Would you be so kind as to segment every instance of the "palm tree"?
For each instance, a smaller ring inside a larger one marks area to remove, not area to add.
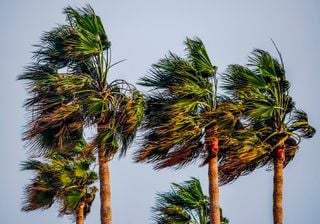
[[[116,80],[111,82],[107,80],[110,69],[117,63],[111,63],[111,44],[106,34],[100,18],[91,7],[87,7],[79,9],[68,7],[63,10],[66,15],[66,25],[60,25],[43,35],[37,49],[34,53],[34,62],[26,68],[25,74],[19,75],[19,79],[29,81],[28,89],[31,95],[26,104],[26,108],[31,111],[31,117],[25,136],[30,148],[41,155],[47,156],[56,151],[66,152],[76,144],[81,145],[84,127],[95,128],[96,133],[92,141],[88,143],[87,153],[94,151],[98,153],[101,207],[101,224],[111,224],[111,218],[109,162],[117,152],[120,156],[124,156],[135,135],[137,129],[143,118],[144,112],[144,102],[143,95],[132,85],[123,80]]]
[[[30,170],[36,173],[36,175],[31,181],[29,185],[25,186],[22,210],[26,212],[37,210],[42,210],[50,208],[56,202],[59,206],[59,215],[72,215],[76,220],[77,224],[84,224],[84,219],[89,212],[97,190],[95,186],[90,187],[97,179],[96,173],[90,169],[91,161],[84,159],[74,161],[62,155],[55,155],[50,159],[46,159],[46,161],[32,160],[30,159],[22,163],[22,170]]]
[[[245,175],[260,167],[273,164],[274,170],[273,215],[274,213],[274,224],[282,224],[282,204],[283,168],[292,160],[296,153],[301,139],[306,138],[310,138],[315,134],[315,129],[309,125],[308,119],[306,113],[296,108],[294,102],[289,94],[289,90],[290,84],[286,77],[284,66],[280,52],[278,51],[281,61],[274,58],[267,52],[260,49],[255,49],[249,59],[249,63],[247,67],[236,65],[230,65],[227,71],[224,75],[223,87],[232,97],[237,102],[243,105],[244,110],[242,119],[246,121],[255,137],[255,143],[250,147],[246,147],[241,150],[231,152],[220,168],[221,180],[222,184],[228,183],[234,180],[240,176]]]
[[[160,169],[170,167],[181,168],[201,157],[203,165],[208,164],[210,211],[210,215],[211,223],[215,224],[220,223],[218,174],[218,159],[223,159],[223,155],[229,150],[238,146],[238,141],[233,138],[233,134],[238,127],[238,108],[229,103],[227,99],[217,97],[217,92],[216,67],[212,65],[205,48],[201,40],[197,38],[193,39],[188,39],[185,41],[187,56],[183,58],[171,53],[152,66],[149,75],[142,78],[140,84],[144,86],[152,88],[150,95],[147,99],[147,107],[144,125],[144,136],[141,149],[136,152],[135,159],[138,162],[142,162],[155,163],[155,169]]]
[[[201,185],[199,180],[195,178],[190,178],[192,179],[181,184],[173,183],[169,192],[157,193],[156,206],[152,208],[153,216],[154,223],[159,224],[176,224],[180,223],[187,224],[210,224],[209,209],[209,200],[208,196],[204,195],[202,190]],[[220,208],[221,224],[228,224],[229,222],[227,218],[223,217]]]

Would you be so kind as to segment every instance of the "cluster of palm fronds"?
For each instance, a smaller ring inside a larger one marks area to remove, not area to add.
[[[34,54],[33,61],[18,79],[28,81],[27,88],[30,96],[24,104],[30,115],[24,136],[32,157],[40,157],[37,161],[30,159],[22,164],[22,170],[33,170],[36,175],[25,188],[23,210],[28,211],[48,208],[56,201],[60,207],[60,214],[73,214],[79,223],[83,223],[82,217],[89,212],[97,188],[91,186],[98,176],[90,169],[95,160],[95,154],[98,154],[101,203],[101,224],[111,224],[110,188],[108,162],[117,154],[124,156],[136,134],[138,127],[142,123],[143,135],[139,150],[135,154],[135,161],[140,162],[154,163],[156,169],[172,167],[179,168],[199,160],[201,165],[208,164],[210,192],[208,197],[202,194],[200,183],[194,179],[182,185],[174,184],[173,193],[159,195],[158,205],[154,210],[156,223],[195,223],[191,219],[198,219],[197,223],[220,223],[218,176],[221,184],[230,183],[242,175],[248,174],[257,168],[272,164],[280,171],[295,156],[301,138],[311,138],[316,130],[309,125],[306,113],[297,109],[289,93],[290,82],[286,79],[284,65],[279,51],[280,62],[265,51],[258,49],[254,50],[247,66],[230,65],[225,73],[221,74],[223,94],[218,93],[217,67],[212,64],[204,45],[199,38],[185,39],[186,57],[181,57],[171,52],[152,67],[147,75],[140,79],[140,84],[152,89],[146,97],[132,85],[123,80],[108,81],[109,70],[115,65],[111,60],[111,44],[100,19],[91,7],[86,7],[81,9],[65,8],[66,24],[57,26],[43,35]],[[95,129],[95,133],[90,141],[85,138],[84,131],[87,127]]]
[[[156,205],[152,209],[152,218],[155,224],[172,224],[183,223],[187,224],[191,223],[202,224],[210,224],[209,211],[209,201],[208,196],[204,194],[199,180],[195,178],[191,178],[191,180],[186,181],[181,184],[176,183],[172,183],[171,191],[159,193],[157,195],[156,201]],[[220,208],[221,220],[221,224],[228,224],[229,220],[222,215],[222,211]]]
[[[185,166],[199,157],[203,158],[202,164],[207,164],[208,152],[205,148],[205,146],[213,136],[218,137],[220,142],[220,152],[219,156],[224,154],[228,149],[236,147],[239,143],[234,137],[235,131],[239,128],[239,116],[241,112],[241,107],[231,103],[230,99],[226,97],[219,97],[217,94],[217,88],[216,67],[212,65],[206,51],[204,45],[200,39],[197,38],[193,39],[188,39],[185,41],[187,57],[183,58],[171,53],[168,56],[152,66],[149,74],[141,79],[140,84],[152,88],[151,93],[147,99],[147,105],[146,116],[143,128],[145,129],[144,139],[142,147],[143,149],[136,154],[136,160],[155,163],[157,169],[174,166],[178,168]]]
[[[223,88],[231,96],[234,101],[243,105],[243,116],[242,121],[247,124],[247,129],[251,132],[255,140],[253,147],[248,147],[244,143],[244,147],[237,150],[232,150],[220,167],[221,175],[221,183],[224,184],[234,180],[241,175],[247,174],[259,167],[272,164],[273,160],[276,155],[276,151],[281,145],[285,144],[284,159],[284,165],[288,164],[294,157],[298,148],[301,138],[310,138],[315,134],[315,129],[309,125],[306,113],[300,110],[296,109],[294,102],[289,94],[290,82],[286,79],[284,67],[280,54],[281,64],[277,59],[272,58],[270,54],[260,49],[255,49],[249,59],[249,63],[247,67],[238,65],[230,65],[226,73],[222,74]]]
[[[41,161],[32,159],[26,161],[22,163],[22,170],[30,170],[36,173],[35,177],[32,179],[30,184],[25,187],[25,195],[22,210],[27,212],[39,209],[46,209],[52,206],[52,204],[56,202],[60,206],[59,213],[61,215],[72,215],[77,216],[76,212],[81,205],[83,206],[83,213],[85,217],[90,211],[91,205],[94,199],[97,189],[95,186],[91,186],[97,179],[96,173],[90,169],[91,160],[83,159],[72,161],[69,156],[58,154],[51,157],[45,161]]]

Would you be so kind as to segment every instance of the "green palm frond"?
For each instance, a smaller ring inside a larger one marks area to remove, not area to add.
[[[21,164],[21,170],[25,170],[38,171],[44,170],[46,169],[46,165],[40,161],[36,160],[26,160],[28,161],[23,161]]]
[[[105,50],[110,47],[110,43],[103,27],[100,17],[96,15],[93,9],[88,5],[87,7],[80,9],[74,9],[70,7],[65,8],[64,13],[66,14],[70,27],[69,34],[65,40],[65,47],[67,56],[71,59],[76,59],[85,60],[93,55],[97,55]]]
[[[33,62],[28,66],[25,67],[25,69],[24,73],[18,76],[17,79],[20,80],[27,80],[31,82],[31,86],[28,86],[31,88],[27,88],[32,92],[34,90],[30,87],[32,87],[33,83],[39,80],[42,80],[47,76],[51,74],[56,74],[57,72],[57,70],[53,65],[49,64],[42,64],[37,62]]]
[[[156,202],[156,206],[152,208],[153,218],[154,222],[159,224],[170,223],[174,224],[181,223],[191,224],[192,223],[206,224],[209,219],[208,213],[209,207],[208,197],[203,194],[199,180],[195,178],[190,179],[192,180],[186,181],[182,184],[172,183],[171,191],[157,194]]]
[[[92,84],[93,81],[91,77],[87,74],[75,75],[56,73],[58,74],[51,74],[46,77],[42,80],[37,81],[35,91],[43,92],[54,91],[58,94],[67,94],[69,95],[74,94],[78,94],[83,90],[89,88]]]
[[[273,57],[267,52],[261,49],[255,49],[249,58],[249,61],[248,66],[252,68],[254,72],[259,74],[263,77],[268,81],[273,81],[277,78],[281,80],[286,80],[285,70],[282,66],[278,61],[278,60]]]
[[[139,85],[140,84],[144,86],[152,87],[156,90],[164,91],[162,92],[172,97],[176,97],[188,99],[193,98],[194,100],[201,99],[201,101],[205,101],[205,97],[207,97],[208,93],[212,92],[212,84],[200,75],[196,69],[192,64],[192,62],[177,56],[172,53],[170,53],[168,57],[160,60],[159,63],[152,65],[152,69],[150,70],[148,75],[140,79]]]
[[[35,67],[34,75],[26,73],[27,74],[23,78],[29,79],[33,83],[30,90],[33,94],[32,97],[27,100],[25,105],[32,113],[31,120],[27,126],[24,136],[24,140],[27,140],[32,151],[39,152],[38,154],[42,155],[50,153],[53,149],[62,148],[68,149],[67,143],[81,138],[84,122],[80,115],[80,108],[78,103],[71,103],[75,95],[84,88],[91,85],[91,78],[85,75],[81,76],[73,76],[66,74],[50,74],[45,71],[46,67],[42,68],[41,65],[39,68]],[[71,143],[76,145],[76,142]]]
[[[217,69],[217,67],[212,65],[212,64],[203,43],[199,38],[196,38],[192,39],[188,38],[185,42],[186,47],[186,51],[188,52],[187,56],[192,63],[196,71],[201,74],[202,77],[207,78],[215,76]]]
[[[181,84],[185,80],[198,80],[198,78],[195,74],[196,70],[195,70],[190,62],[170,52],[169,51],[169,55],[162,59],[156,64],[152,64],[152,68],[147,76],[141,78],[139,84],[152,87],[159,89],[168,89],[177,85]]]
[[[38,64],[44,65],[48,65],[56,69],[60,69],[70,64],[71,60],[67,58],[65,47],[65,39],[68,35],[68,31],[69,27],[68,25],[64,25],[53,28],[50,32],[45,32],[42,36],[39,44],[35,45],[38,49],[34,53],[34,59],[40,63]]]
[[[68,105],[70,106],[63,106],[56,109],[53,113],[49,113],[38,117],[38,120],[34,121],[27,125],[27,130],[24,134],[24,140],[27,140],[27,146],[29,146],[30,151],[35,155],[48,155],[52,153],[56,150],[61,150],[66,152],[74,150],[76,145],[82,141],[83,137],[83,132],[84,122],[81,118],[78,110],[78,106]]]
[[[89,175],[88,172],[89,169],[91,164],[90,163],[89,161],[83,160],[85,161],[80,161],[76,166],[75,168],[74,175],[76,178],[82,177],[86,178]]]
[[[33,211],[36,210],[44,210],[50,208],[55,201],[56,190],[52,187],[48,187],[45,183],[41,183],[41,185],[32,184],[25,186],[23,194],[22,207],[22,211],[27,212]]]
[[[100,19],[94,12],[92,8],[88,5],[87,7],[75,9],[69,7],[65,8],[64,12],[67,18],[67,25],[61,25],[46,33],[42,36],[40,45],[36,45],[39,49],[35,53],[35,58],[42,63],[53,65],[57,68],[62,68],[66,66],[71,65],[76,62],[76,63],[83,62],[89,59],[93,56],[99,54],[110,47],[110,43],[104,29]]]
[[[81,191],[77,190],[72,190],[74,191],[66,192],[66,194],[64,196],[63,206],[60,212],[61,215],[66,214],[72,213],[72,211],[74,212],[79,207],[80,203],[83,199],[84,195]]]
[[[51,169],[49,165],[40,161],[34,160],[29,160],[21,163],[21,170],[27,170],[34,171],[36,174],[35,178],[32,179],[30,184],[25,186],[24,191],[22,203],[22,211],[28,212],[39,209],[43,210],[50,208],[55,201],[56,201],[55,196],[57,194],[57,190],[59,185],[57,181],[57,176],[55,172]]]
[[[259,144],[255,142],[251,143],[248,142],[249,136],[246,142],[243,147],[237,148],[236,152],[228,152],[226,156],[219,166],[219,183],[222,185],[227,184],[234,181],[242,175],[246,175],[250,173],[256,169],[266,166],[271,166],[271,162],[270,158],[271,154],[271,147],[266,144]]]
[[[261,89],[265,88],[267,87],[265,81],[262,77],[258,76],[255,76],[251,70],[243,66],[239,65],[229,65],[226,72],[222,74],[221,79],[222,77],[222,83],[221,87],[228,93],[237,99],[253,97],[256,95],[260,94]],[[258,86],[261,88],[256,88],[256,86]]]
[[[304,111],[300,110],[294,110],[293,113],[293,115],[290,120],[290,125],[288,129],[288,131],[292,132],[296,132],[300,133],[297,135],[300,136],[303,138],[312,138],[316,131],[312,126],[310,126],[307,115]]]
[[[203,147],[201,140],[203,133],[201,128],[197,127],[197,117],[193,117],[184,112],[174,116],[171,114],[165,113],[161,114],[160,108],[157,112],[153,111],[152,113],[157,113],[156,116],[146,114],[146,123],[145,129],[143,150],[136,153],[136,160],[143,161],[145,160],[156,163],[155,169],[156,167],[158,169],[175,165],[179,168],[184,166],[198,157]]]
[[[90,150],[101,146],[105,147],[105,155],[111,158],[116,152],[120,152],[119,156],[124,156],[128,148],[132,142],[136,134],[138,128],[142,122],[144,117],[144,111],[145,103],[144,96],[132,85],[123,80],[115,80],[108,85],[109,87],[104,97],[96,98],[87,98],[85,103],[82,104],[88,106],[83,110],[89,113],[87,117],[96,117],[93,123],[99,123],[99,130],[94,140],[90,145]]]
[[[161,224],[203,224],[209,224],[209,205],[208,196],[205,195],[202,190],[201,185],[199,180],[195,178],[191,178],[190,180],[186,181],[181,184],[173,183],[171,185],[171,190],[167,192],[158,193],[156,199],[156,205],[152,209],[152,219],[154,223]],[[221,216],[221,223],[229,223],[227,219]]]
[[[120,156],[124,156],[128,148],[133,141],[136,134],[138,128],[142,122],[144,117],[144,113],[145,103],[144,97],[138,90],[134,90],[129,98],[121,100],[123,101],[115,117],[116,123],[116,131],[120,144]]]

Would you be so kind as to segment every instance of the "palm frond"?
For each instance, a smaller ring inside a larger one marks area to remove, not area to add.
[[[251,95],[255,94],[259,94],[259,90],[268,87],[265,85],[267,85],[265,81],[262,77],[258,76],[257,76],[249,69],[243,66],[239,65],[229,65],[226,72],[221,75],[222,80],[222,84],[221,87],[229,94],[237,99],[246,97],[251,97]],[[256,87],[258,86],[259,88]]]
[[[300,136],[303,138],[312,138],[316,131],[309,123],[307,114],[304,111],[300,110],[295,110],[294,109],[293,114],[290,120],[289,131],[292,132],[296,132],[300,133],[297,135]]]
[[[187,56],[190,61],[197,72],[200,73],[203,78],[207,78],[215,76],[217,69],[217,67],[212,65],[212,64],[203,43],[199,38],[196,38],[192,39],[188,38],[185,42],[186,47],[186,51],[188,52]]]
[[[209,217],[208,215],[209,207],[208,197],[203,194],[199,180],[193,177],[192,179],[181,184],[173,183],[171,185],[171,190],[167,192],[159,193],[157,195],[156,202],[156,206],[151,208],[152,210],[154,223],[161,224],[170,223],[174,224],[179,223],[190,224],[192,223],[207,224]]]
[[[55,201],[54,196],[56,195],[56,191],[54,188],[46,186],[45,184],[38,186],[35,184],[31,184],[26,186],[25,185],[24,192],[22,203],[22,211],[27,212],[33,211],[38,209],[43,210],[50,208]]]
[[[195,224],[193,223],[202,224],[209,224],[209,204],[208,197],[203,193],[201,185],[199,180],[192,177],[191,179],[182,183],[183,184],[173,183],[171,185],[171,190],[166,192],[158,193],[156,199],[156,205],[152,209],[152,219],[154,223],[161,224]],[[222,211],[220,208],[221,220],[221,224],[225,224],[229,223],[228,219],[222,216]]]
[[[90,150],[94,150],[100,146],[104,146],[106,155],[111,159],[115,153],[119,151],[120,152],[119,157],[124,156],[128,148],[132,142],[136,134],[138,128],[142,122],[144,117],[144,111],[145,103],[144,96],[133,86],[122,80],[115,80],[109,84],[104,96],[99,95],[98,97],[93,96],[84,99],[86,102],[82,104],[87,106],[84,110],[89,114],[85,116],[96,118],[91,123],[99,123],[99,130],[94,140],[90,145]]]
[[[67,25],[62,25],[52,29],[51,31],[43,33],[39,44],[35,45],[38,49],[34,53],[34,58],[39,64],[48,65],[56,69],[60,69],[65,67],[71,63],[71,60],[67,58],[67,53],[65,49],[65,44],[66,38],[69,34],[70,27]]]
[[[88,5],[87,7],[80,9],[75,9],[71,7],[65,8],[64,12],[67,17],[67,21],[70,27],[69,31],[69,35],[66,36],[64,45],[66,52],[67,57],[71,59],[77,59],[83,61],[92,56],[99,54],[111,46],[103,26],[100,17],[96,15],[93,9]]]
[[[266,78],[269,78],[276,77],[283,80],[286,80],[285,71],[281,64],[279,63],[277,59],[273,58],[269,53],[261,49],[256,49],[252,52],[252,56],[249,57],[249,61],[248,66],[253,68],[254,71]]]

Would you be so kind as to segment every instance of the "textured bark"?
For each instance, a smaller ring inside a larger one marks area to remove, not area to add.
[[[77,211],[76,222],[76,224],[84,224],[84,206],[85,206],[84,202],[81,202]]]
[[[214,137],[210,145],[209,152],[209,156],[210,156],[209,160],[208,169],[209,189],[209,195],[210,215],[210,223],[213,224],[220,224],[220,217],[219,196],[219,192],[218,171],[218,139]]]
[[[282,206],[283,196],[283,166],[285,158],[285,148],[286,147],[282,146],[278,148],[277,148],[275,152],[274,161],[274,177],[273,182],[274,180],[273,199],[273,216],[274,224],[282,224],[283,222],[283,210]]]
[[[111,224],[111,199],[110,182],[109,163],[105,155],[103,148],[100,147],[98,150],[99,169],[100,189],[100,214],[101,224]]]

